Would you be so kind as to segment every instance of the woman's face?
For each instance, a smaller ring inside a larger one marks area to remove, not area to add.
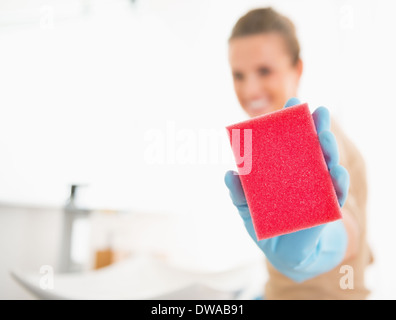
[[[290,55],[286,49],[286,45],[282,36],[276,33],[264,33],[262,34],[248,36],[232,39],[229,44],[229,60],[232,71],[234,87],[239,102],[244,110],[252,117],[264,114],[276,110],[281,109],[288,99],[297,95],[298,84],[302,71],[302,64],[301,60],[295,65],[292,64],[292,60]]]

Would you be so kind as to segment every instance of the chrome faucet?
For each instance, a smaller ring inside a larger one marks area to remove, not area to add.
[[[84,263],[76,259],[76,245],[81,246],[88,246],[90,243],[76,243],[78,236],[76,233],[76,224],[77,220],[84,219],[88,224],[88,217],[91,211],[83,208],[79,208],[76,202],[77,195],[77,191],[80,186],[76,185],[72,185],[70,195],[63,209],[63,223],[61,245],[60,249],[59,266],[58,272],[62,273],[66,273],[83,271],[84,267]],[[86,240],[89,237],[85,237]]]

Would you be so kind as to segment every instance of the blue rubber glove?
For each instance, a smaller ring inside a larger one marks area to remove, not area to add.
[[[233,171],[228,171],[225,176],[225,182],[230,192],[230,196],[240,215],[250,236],[264,253],[271,264],[281,273],[297,282],[301,282],[329,271],[341,263],[345,255],[348,239],[344,225],[341,220],[302,230],[292,233],[258,241],[257,240],[246,199],[238,174]],[[322,150],[329,170],[340,206],[342,207],[346,199],[349,187],[349,175],[346,169],[339,164],[339,158],[338,149],[335,137],[330,131],[330,113],[325,107],[319,107],[312,114]],[[290,98],[285,107],[301,104],[297,98]]]

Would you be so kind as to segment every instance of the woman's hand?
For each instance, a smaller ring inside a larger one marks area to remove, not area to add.
[[[257,241],[250,213],[239,177],[234,171],[227,171],[225,178],[225,182],[230,192],[231,199],[237,208],[249,234],[266,256],[270,263],[280,272],[297,282],[301,282],[333,269],[344,259],[348,244],[348,235],[342,220],[340,220],[292,233]],[[346,199],[349,187],[349,175],[346,169],[339,164],[339,155],[336,140],[330,129],[330,116],[328,110],[320,106],[312,115],[318,135],[323,154],[330,173],[340,206],[342,207]],[[293,98],[286,103],[285,107],[289,107],[300,103],[299,99]]]

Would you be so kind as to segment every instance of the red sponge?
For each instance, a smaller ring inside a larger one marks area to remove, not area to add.
[[[259,240],[297,231],[342,218],[337,198],[327,166],[324,158],[311,114],[307,104],[301,104],[263,115],[227,127],[227,129],[238,168],[242,185],[250,211],[257,238]]]

